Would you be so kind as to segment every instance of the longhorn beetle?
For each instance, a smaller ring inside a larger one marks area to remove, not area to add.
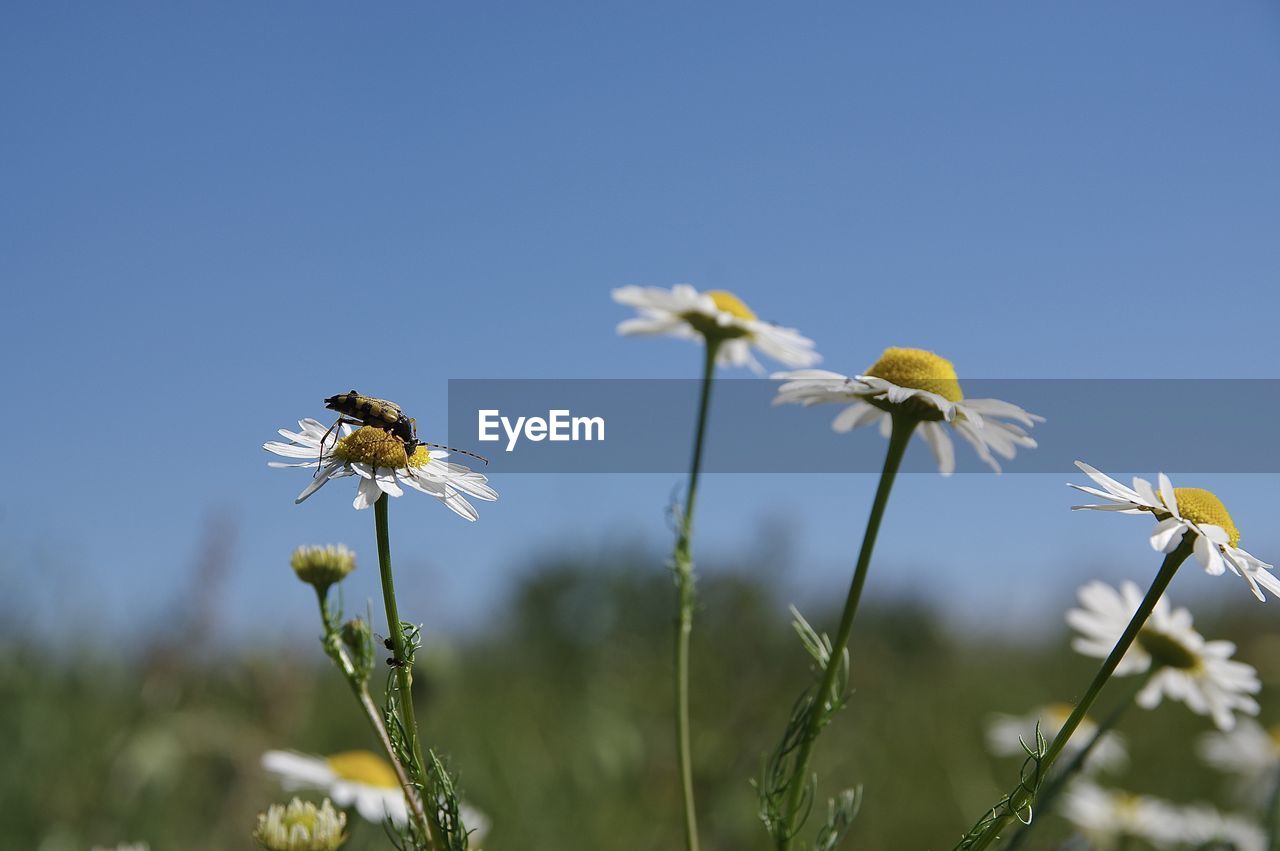
[[[406,468],[417,446],[437,448],[473,457],[487,464],[489,460],[475,453],[419,440],[416,431],[416,421],[406,416],[397,404],[391,401],[361,394],[353,389],[347,393],[331,396],[324,400],[325,407],[337,412],[340,416],[325,434],[321,441],[321,458],[328,435],[334,433],[342,424],[380,428],[399,439],[404,447]]]

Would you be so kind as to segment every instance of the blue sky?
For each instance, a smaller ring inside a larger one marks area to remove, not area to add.
[[[693,377],[698,352],[680,341],[617,339],[611,286],[684,282],[735,290],[764,317],[803,329],[839,371],[861,370],[887,345],[921,345],[948,354],[964,374],[987,377],[1276,377],[1280,187],[1280,13],[1272,3],[610,4],[119,4],[7,4],[0,16],[0,269],[7,319],[0,349],[10,401],[10,484],[0,498],[1,592],[16,615],[77,614],[88,629],[131,629],[173,610],[209,513],[223,512],[240,526],[223,619],[249,636],[310,635],[309,606],[284,565],[295,543],[344,540],[372,563],[372,518],[352,511],[340,487],[294,508],[299,477],[267,469],[259,444],[336,392],[355,386],[396,398],[428,424],[444,420],[447,379],[490,377]],[[1096,574],[1145,576],[1155,564],[1132,521],[1071,515],[1063,476],[910,476],[899,485],[885,525],[879,591],[917,589],[979,614],[1063,602],[1075,582]],[[493,473],[503,498],[471,526],[419,498],[399,501],[391,519],[411,612],[459,628],[479,623],[533,553],[638,541],[661,546],[672,476],[503,476]],[[712,561],[752,551],[762,528],[784,525],[795,549],[788,577],[798,597],[843,585],[874,480],[862,476],[737,476],[709,479],[701,505],[699,549]],[[1259,555],[1280,559],[1275,476],[1214,479]],[[366,569],[349,596],[374,592]]]

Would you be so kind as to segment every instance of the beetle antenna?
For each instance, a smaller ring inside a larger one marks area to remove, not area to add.
[[[455,448],[440,444],[419,441],[423,445],[429,447],[442,449],[454,453],[462,454],[479,460],[488,465],[489,459],[476,453],[465,450]]]

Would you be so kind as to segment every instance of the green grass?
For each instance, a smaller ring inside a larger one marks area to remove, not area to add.
[[[671,624],[674,589],[656,560],[643,568],[564,563],[549,566],[526,581],[488,635],[446,649],[428,644],[420,654],[415,686],[426,742],[450,755],[467,797],[494,821],[486,848],[635,851],[681,847],[681,832],[671,714]],[[9,641],[0,657],[0,729],[6,752],[0,772],[0,846],[47,851],[146,839],[153,849],[247,849],[255,812],[286,796],[257,766],[260,754],[271,747],[320,752],[375,746],[343,683],[321,654],[261,648],[217,661],[163,646],[126,665],[110,646],[87,647],[73,661],[48,659],[40,648]],[[871,601],[854,627],[851,701],[819,742],[818,770],[824,796],[842,785],[864,784],[865,803],[845,848],[946,850],[1016,777],[1016,760],[992,760],[982,752],[983,723],[991,711],[1023,712],[1040,703],[1072,700],[1087,683],[1095,665],[1066,651],[1065,632],[1046,644],[1024,646],[965,639],[944,631],[931,610]],[[705,851],[767,848],[749,781],[776,739],[789,706],[807,680],[804,655],[786,620],[786,602],[756,580],[704,577],[693,648],[693,722],[697,789]],[[1125,726],[1135,764],[1117,783],[1181,800],[1219,799],[1220,779],[1197,764],[1190,745],[1209,724],[1177,705],[1132,711]],[[350,849],[389,847],[377,826],[358,823]],[[1045,824],[1039,848],[1067,834],[1062,823]],[[807,611],[815,626],[830,628],[834,612]],[[1236,618],[1229,637],[1257,635],[1252,626]],[[1104,712],[1121,690],[1110,689],[1099,703]]]

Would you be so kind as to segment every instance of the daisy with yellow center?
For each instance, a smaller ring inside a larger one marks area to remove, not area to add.
[[[461,517],[474,521],[479,515],[467,498],[491,501],[498,499],[485,476],[463,465],[445,461],[449,452],[418,445],[411,455],[406,453],[405,443],[382,428],[366,426],[357,429],[343,424],[336,435],[314,418],[299,420],[299,431],[278,430],[290,442],[270,441],[262,447],[277,455],[300,460],[294,463],[269,462],[269,467],[318,469],[312,480],[294,501],[299,504],[332,479],[357,476],[360,482],[353,504],[357,510],[373,506],[382,494],[399,498],[407,487],[438,499]]]
[[[1262,688],[1255,668],[1232,658],[1237,647],[1230,641],[1207,641],[1193,626],[1192,616],[1186,608],[1173,608],[1163,597],[1158,600],[1114,671],[1117,676],[1148,673],[1148,678],[1134,700],[1145,709],[1155,708],[1164,697],[1186,704],[1194,713],[1210,716],[1219,729],[1230,730],[1236,725],[1236,712],[1255,716],[1261,708],[1253,696]],[[1097,580],[1078,589],[1080,607],[1068,611],[1066,621],[1078,633],[1071,645],[1078,653],[1095,658],[1106,658],[1120,639],[1142,601],[1144,594],[1133,582],[1125,582],[1117,589]]]
[[[263,755],[262,764],[267,771],[278,776],[286,790],[313,789],[321,791],[342,808],[353,807],[366,820],[377,824],[388,819],[397,825],[404,825],[408,816],[404,794],[391,765],[383,758],[369,751],[355,750],[333,754],[327,757],[311,755],[290,751],[268,751]],[[485,815],[466,803],[461,803],[460,814],[473,847],[488,832],[489,822]]]
[[[1245,579],[1257,600],[1265,601],[1264,589],[1274,596],[1280,596],[1280,581],[1270,571],[1272,567],[1239,547],[1241,535],[1224,505],[1212,492],[1199,488],[1175,488],[1164,473],[1158,475],[1158,492],[1147,480],[1135,477],[1131,489],[1083,462],[1077,461],[1077,465],[1098,487],[1071,484],[1073,488],[1102,499],[1105,503],[1073,506],[1073,509],[1113,511],[1125,514],[1152,514],[1158,521],[1150,536],[1152,548],[1170,554],[1191,535],[1194,554],[1207,573],[1218,576],[1228,570]]]
[[[1198,743],[1197,750],[1200,757],[1208,765],[1236,779],[1235,794],[1243,801],[1253,806],[1262,806],[1274,790],[1280,770],[1280,726],[1264,727],[1252,718],[1242,718],[1234,728],[1228,731],[1216,731],[1204,734]]]
[[[354,750],[323,757],[288,751],[267,751],[262,758],[263,769],[279,777],[285,790],[313,789],[321,791],[342,808],[353,807],[367,821],[378,823],[388,819],[397,825],[405,825],[408,815],[404,792],[391,765],[370,751]]]
[[[619,323],[618,332],[624,335],[660,335],[704,341],[715,346],[717,363],[723,366],[747,366],[758,372],[763,370],[752,354],[752,347],[787,366],[802,367],[814,365],[822,359],[813,349],[813,342],[795,330],[763,321],[738,297],[731,292],[720,290],[700,292],[688,284],[679,284],[669,289],[658,287],[628,286],[614,290],[612,295],[616,302],[636,309],[640,316]]]
[[[1026,748],[1036,746],[1036,731],[1047,741],[1053,739],[1070,715],[1072,707],[1065,704],[1053,704],[1041,707],[1026,715],[1018,716],[1003,714],[993,715],[987,724],[987,748],[995,756],[1026,758]],[[1113,731],[1100,731],[1096,723],[1086,716],[1081,722],[1074,737],[1063,751],[1066,756],[1073,757],[1098,735],[1098,740],[1084,760],[1083,769],[1087,772],[1120,770],[1127,764],[1128,756],[1123,737]]]
[[[915,348],[889,348],[865,373],[851,377],[831,371],[810,369],[776,373],[773,377],[783,381],[773,404],[795,403],[804,405],[852,403],[834,419],[832,426],[836,432],[847,432],[864,425],[879,424],[882,435],[889,437],[895,416],[910,423],[931,448],[941,473],[949,476],[955,469],[954,447],[949,432],[955,432],[973,447],[981,460],[997,472],[1002,469],[995,456],[1011,461],[1019,448],[1034,448],[1037,444],[1025,430],[1044,420],[1010,403],[993,399],[965,399],[954,365],[935,353]]]
[[[1261,851],[1273,847],[1271,839],[1259,824],[1255,816],[1221,812],[1209,804],[1198,803],[1181,807],[1178,813],[1179,837],[1182,847],[1194,849],[1233,849],[1237,851]]]
[[[1184,839],[1179,809],[1173,804],[1160,799],[1102,787],[1083,779],[1075,782],[1065,794],[1062,813],[1086,837],[1091,847],[1103,851],[1114,851],[1132,845],[1134,840],[1144,841],[1157,848],[1166,848]]]

